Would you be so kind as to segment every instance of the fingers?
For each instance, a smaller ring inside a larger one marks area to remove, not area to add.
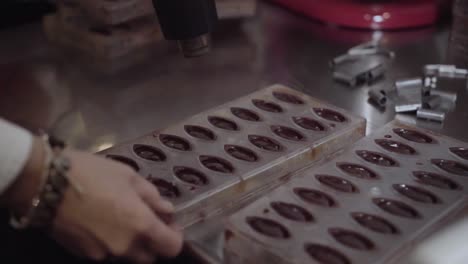
[[[159,218],[155,217],[153,223],[150,227],[147,233],[145,234],[148,239],[148,243],[147,247],[151,250],[159,255],[166,257],[174,257],[178,255],[182,249],[183,243],[183,237],[181,233],[171,228],[162,222]]]
[[[135,182],[135,187],[142,200],[158,215],[172,215],[174,212],[174,207],[172,203],[162,198],[156,188],[144,179],[140,177],[136,177]]]
[[[144,179],[138,176],[134,181],[134,186],[141,198],[152,212],[153,213],[148,213],[147,217],[149,221],[146,229],[143,235],[145,238],[146,246],[150,251],[158,255],[166,257],[174,257],[178,255],[182,248],[183,238],[181,233],[168,225],[172,222],[166,216],[171,216],[174,212],[174,206],[169,202],[162,198],[156,188]]]

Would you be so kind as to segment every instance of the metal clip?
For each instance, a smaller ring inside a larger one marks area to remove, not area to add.
[[[423,108],[428,109],[435,109],[441,105],[442,99],[440,96],[434,95],[432,95],[428,97],[427,98],[423,104]]]
[[[383,62],[377,60],[373,60],[369,58],[362,59],[348,62],[346,65],[340,65],[338,70],[337,68],[333,73],[333,77],[335,80],[343,82],[351,86],[355,86],[364,83],[371,83],[382,76],[385,71],[385,67]]]
[[[396,80],[395,85],[396,90],[398,93],[403,92],[408,89],[422,89],[423,85],[423,82],[421,78],[410,78],[406,79]]]
[[[369,96],[371,100],[375,102],[378,106],[383,107],[386,105],[387,100],[386,91],[381,89],[370,89],[368,93]]]
[[[409,112],[413,112],[417,110],[422,107],[422,93],[423,83],[421,78],[413,78],[407,79],[399,80],[395,82],[395,86],[398,96],[396,100],[395,109],[396,113]]]
[[[417,118],[419,119],[432,120],[430,121],[443,122],[445,119],[446,115],[444,112],[431,110],[427,109],[419,109],[417,112]]]
[[[424,72],[425,76],[431,76],[449,78],[460,79],[464,79],[468,78],[468,69],[464,69],[458,68],[454,65],[432,64],[430,65],[426,65],[424,68]]]

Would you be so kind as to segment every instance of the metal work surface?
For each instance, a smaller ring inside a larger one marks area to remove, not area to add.
[[[423,76],[423,65],[443,63],[447,50],[449,27],[415,29],[409,31],[384,33],[350,30],[321,24],[296,15],[271,4],[261,4],[258,17],[241,22],[222,22],[214,36],[214,51],[207,56],[188,60],[181,57],[173,43],[163,42],[157,44],[150,53],[144,53],[143,58],[137,65],[129,66],[136,61],[134,57],[107,64],[84,59],[79,56],[65,56],[47,43],[39,24],[29,25],[0,33],[0,63],[23,61],[39,66],[39,78],[43,84],[37,88],[23,83],[0,97],[0,114],[22,124],[31,129],[46,128],[68,141],[71,145],[81,149],[97,152],[155,130],[169,126],[195,114],[256,91],[273,83],[282,83],[367,119],[369,134],[395,118],[394,107],[388,103],[386,110],[379,109],[368,102],[368,91],[371,87],[390,86],[395,79]],[[373,38],[381,38],[382,45],[396,53],[396,57],[383,79],[373,85],[354,88],[334,82],[328,64],[330,60],[354,46]],[[465,125],[468,120],[468,104],[463,103],[467,97],[465,83],[446,86],[458,91],[458,102],[454,111],[449,113],[443,124],[416,121],[414,116],[399,115],[398,119],[404,119],[419,126],[426,127],[464,141],[468,141]],[[34,259],[34,255],[17,254],[22,257]],[[33,249],[35,240],[26,244]],[[15,243],[10,243],[9,248],[15,248]]]

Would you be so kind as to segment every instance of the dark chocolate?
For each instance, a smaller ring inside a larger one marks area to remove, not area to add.
[[[402,202],[390,199],[382,198],[374,198],[373,201],[378,207],[387,212],[394,215],[398,216],[412,219],[416,219],[421,218],[421,216],[418,211]]]
[[[346,117],[343,115],[333,110],[328,109],[324,108],[315,108],[313,109],[316,114],[322,118],[330,121],[342,123],[347,121]]]
[[[281,202],[272,202],[270,205],[278,214],[287,219],[299,222],[312,222],[314,218],[313,217],[311,213],[310,213],[305,209],[297,205],[289,203]]]
[[[340,169],[347,174],[351,176],[363,179],[368,179],[370,180],[379,178],[377,174],[373,171],[368,168],[358,164],[350,163],[338,163],[337,165],[339,169]]]
[[[458,147],[449,148],[451,149],[449,150],[454,154],[458,156],[460,158],[466,160],[468,160],[468,148]]]
[[[122,156],[118,155],[106,155],[106,158],[116,161],[128,166],[134,170],[134,171],[138,172],[140,169],[137,163],[133,160],[127,157]]]
[[[449,190],[453,190],[460,189],[460,188],[459,184],[452,180],[444,176],[435,173],[423,171],[416,171],[412,173],[415,178],[416,178],[419,183],[443,189]]]
[[[249,135],[248,138],[251,143],[257,147],[261,149],[270,151],[275,152],[279,152],[283,150],[283,149],[282,145],[275,140],[264,136],[254,135]]]
[[[310,118],[304,117],[293,117],[293,122],[300,127],[307,130],[318,131],[323,131],[325,130],[325,126],[318,121],[315,120]]]
[[[203,186],[208,184],[208,178],[201,172],[195,169],[187,167],[179,166],[175,167],[174,167],[173,171],[176,177],[182,181],[186,183],[187,183],[198,186]]]
[[[313,204],[325,207],[332,207],[336,206],[336,202],[335,201],[332,197],[325,193],[317,190],[305,188],[295,188],[294,191],[295,194],[304,201]]]
[[[434,140],[430,137],[424,134],[417,131],[406,129],[400,128],[397,128],[393,129],[393,132],[399,136],[409,141],[412,141],[418,143],[432,143]]]
[[[163,162],[167,159],[166,155],[159,149],[155,147],[146,145],[137,144],[133,146],[133,149],[136,155],[143,159],[151,161],[159,162]]]
[[[183,127],[185,128],[183,129],[187,132],[186,133],[195,138],[201,139],[203,140],[214,141],[216,138],[215,133],[210,130],[204,127],[199,126],[187,125]]]
[[[310,243],[304,246],[304,248],[307,254],[313,258],[313,259],[321,264],[351,264],[350,260],[343,254],[341,253],[337,250],[330,247],[318,244],[314,244]]]
[[[431,161],[434,165],[443,170],[447,172],[461,176],[468,176],[468,167],[456,161],[451,160],[439,159],[432,159]]]
[[[156,178],[149,178],[148,181],[152,183],[158,190],[161,196],[167,198],[171,199],[176,198],[180,196],[180,192],[177,186],[174,184],[168,181],[162,179]]]
[[[385,139],[376,139],[375,142],[378,145],[388,151],[400,154],[409,155],[414,155],[416,154],[416,150],[410,146],[397,141]]]
[[[329,233],[335,240],[344,245],[358,250],[371,250],[375,248],[375,246],[373,242],[364,236],[356,232],[340,228],[332,228],[328,230]]]
[[[259,116],[254,112],[250,110],[243,108],[236,107],[232,107],[230,110],[233,115],[243,120],[255,122],[257,122],[261,120]]]
[[[281,224],[275,221],[266,218],[256,217],[247,217],[246,221],[252,229],[261,234],[271,237],[281,239],[286,239],[290,237],[290,233],[286,227],[285,227]]]
[[[276,125],[275,126],[271,126],[271,129],[273,133],[282,138],[293,141],[303,141],[305,137],[299,132],[294,129],[288,127]]]
[[[353,184],[349,181],[339,177],[327,175],[316,175],[317,180],[321,183],[333,189],[341,192],[352,193],[358,192],[358,188]]]
[[[383,154],[376,152],[363,150],[359,150],[355,152],[357,155],[366,161],[380,166],[391,167],[398,166],[398,162],[393,159]]]
[[[292,104],[300,105],[304,104],[303,100],[296,96],[288,93],[283,92],[279,92],[275,91],[274,93],[273,91],[273,96],[277,99],[284,102]]]
[[[170,148],[182,151],[190,151],[191,147],[190,143],[186,140],[178,136],[172,135],[162,134],[158,136],[161,142],[161,143]]]
[[[355,212],[351,214],[351,215],[356,222],[362,226],[372,231],[384,234],[395,234],[399,233],[398,229],[391,223],[388,221],[378,216],[372,215],[365,213],[359,212]]]
[[[210,116],[209,118],[208,116],[208,121],[214,126],[221,129],[233,131],[238,131],[239,129],[238,125],[234,122],[230,120],[224,118],[212,116]]]
[[[221,158],[212,156],[207,156],[203,155],[199,157],[201,163],[207,168],[214,171],[224,173],[233,173],[234,171],[234,167],[227,161]]]
[[[405,184],[394,184],[393,187],[396,191],[402,195],[407,197],[415,201],[423,203],[434,204],[438,203],[441,201],[435,195],[421,188]]]
[[[254,162],[258,161],[258,156],[251,150],[247,148],[239,146],[233,145],[225,145],[224,148],[227,153],[233,157],[237,159],[249,162]]]
[[[263,100],[259,100],[256,99],[252,100],[252,102],[256,107],[262,110],[273,113],[282,113],[283,111],[282,107],[279,105],[272,102],[270,102]]]

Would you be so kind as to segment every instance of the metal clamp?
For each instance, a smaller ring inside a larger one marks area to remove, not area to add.
[[[346,53],[335,58],[330,62],[330,66],[333,71],[333,78],[338,81],[346,83],[351,86],[355,86],[362,83],[370,83],[380,78],[385,72],[386,68],[384,60],[376,58],[376,56],[384,56],[392,60],[395,56],[394,52],[390,51],[379,46],[378,41],[370,41],[351,48]]]

